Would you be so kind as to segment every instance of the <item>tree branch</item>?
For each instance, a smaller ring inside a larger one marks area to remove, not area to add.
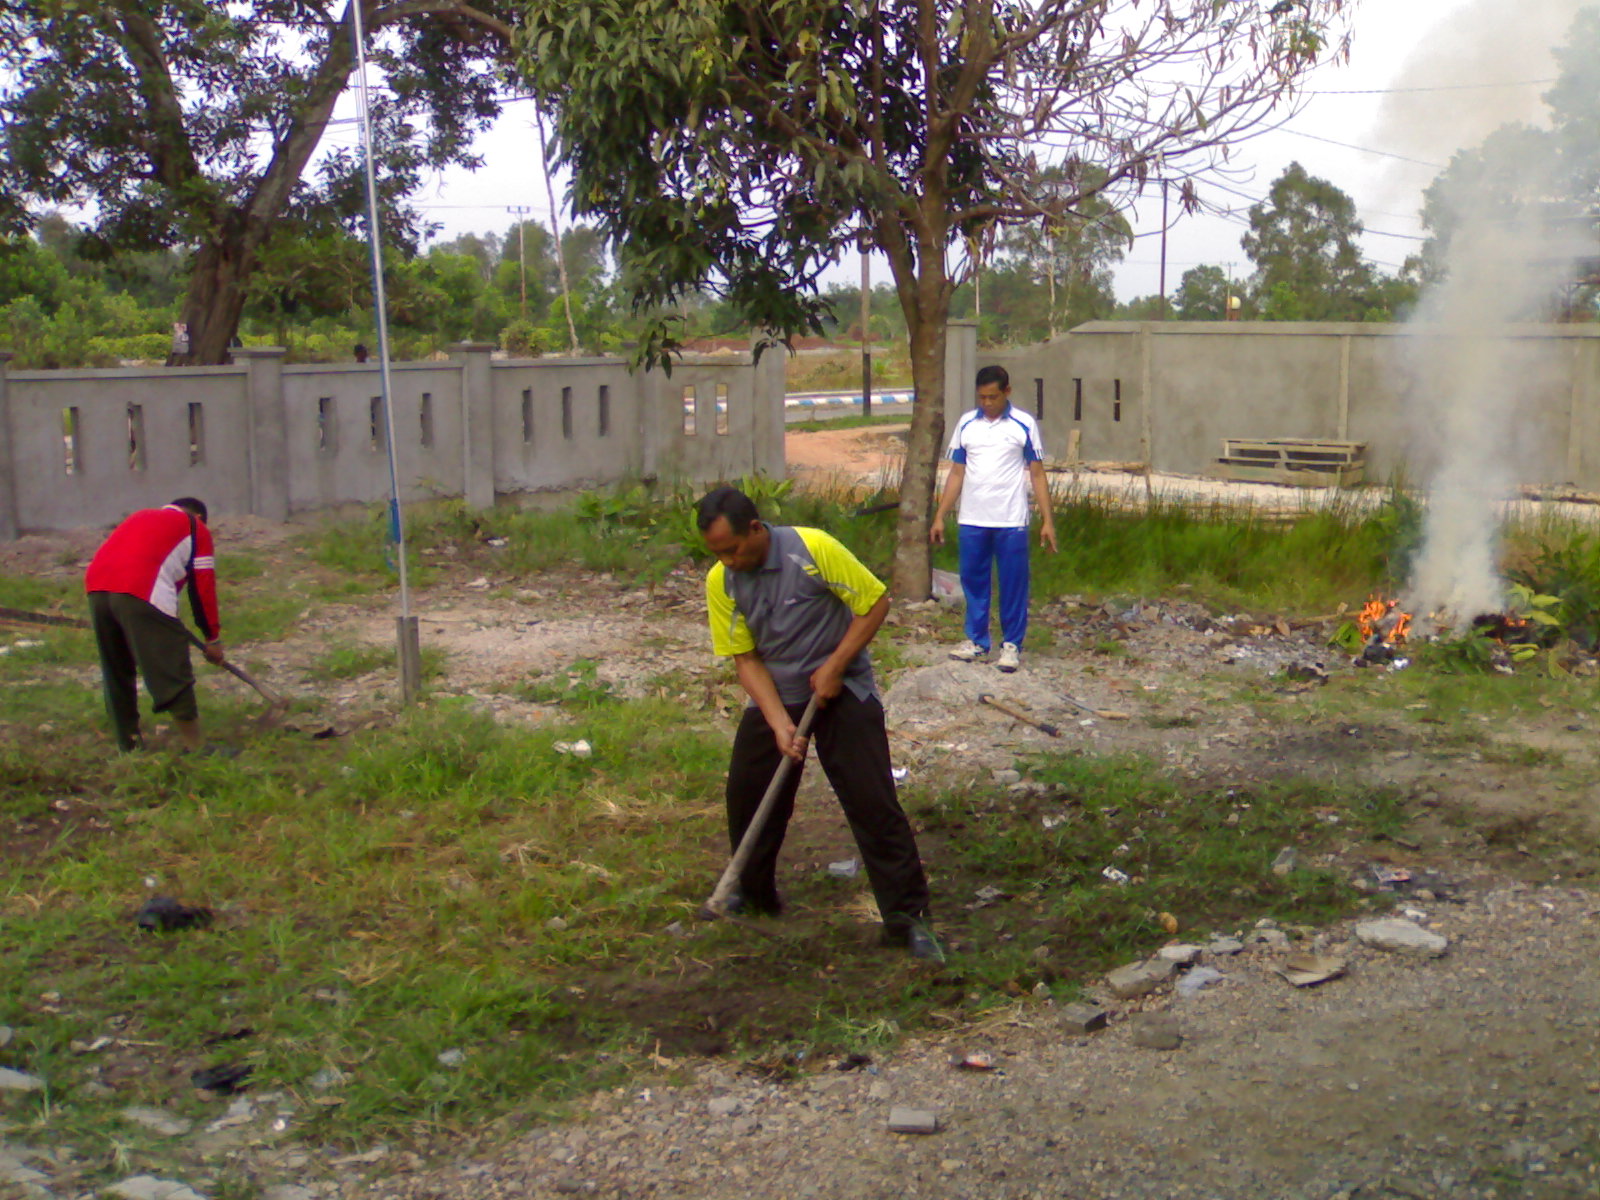
[[[453,15],[480,26],[497,36],[509,49],[513,38],[513,26],[491,14],[458,0],[401,0],[401,2],[377,10],[369,24],[369,28],[376,29],[418,15]]]

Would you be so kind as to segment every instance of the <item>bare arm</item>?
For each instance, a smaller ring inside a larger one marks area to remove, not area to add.
[[[811,676],[810,683],[820,705],[824,705],[838,695],[842,688],[844,674],[850,663],[871,641],[882,624],[890,608],[890,597],[885,593],[867,613],[854,617],[833,653]]]
[[[935,545],[942,545],[945,539],[944,524],[947,517],[959,497],[964,479],[965,463],[952,463],[948,473],[945,486],[930,528],[930,542]]]
[[[760,711],[772,730],[780,752],[797,761],[804,761],[807,745],[806,740],[794,737],[796,726],[780,698],[776,685],[759,654],[752,651],[734,655],[736,673],[741,685]]]
[[[1042,461],[1035,460],[1029,464],[1029,473],[1033,488],[1035,500],[1041,515],[1041,544],[1047,546],[1053,554],[1058,548],[1055,529],[1053,507],[1048,482]]]

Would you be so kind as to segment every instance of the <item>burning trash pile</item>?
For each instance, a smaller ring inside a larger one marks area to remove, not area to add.
[[[1355,667],[1383,666],[1395,671],[1409,666],[1419,645],[1434,647],[1460,665],[1512,674],[1516,663],[1531,658],[1558,640],[1561,621],[1554,610],[1560,603],[1553,597],[1536,595],[1527,587],[1513,586],[1509,606],[1505,611],[1479,614],[1463,625],[1453,613],[1429,612],[1420,622],[1395,599],[1373,596],[1336,635],[1334,641],[1352,652]]]

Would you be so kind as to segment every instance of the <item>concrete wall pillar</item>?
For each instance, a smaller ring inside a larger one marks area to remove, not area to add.
[[[947,432],[961,414],[975,407],[975,377],[979,368],[977,346],[977,321],[958,318],[947,323],[945,358],[945,423]]]
[[[459,343],[450,347],[451,358],[461,367],[461,427],[463,482],[463,495],[468,507],[487,508],[494,506],[496,492],[493,419],[493,396],[491,372],[491,355],[495,347],[492,343]]]
[[[287,409],[282,384],[282,369],[286,349],[278,347],[236,347],[231,352],[234,362],[244,366],[245,410],[249,507],[252,514],[272,520],[286,520],[290,509],[290,480]]]
[[[754,366],[751,384],[754,419],[751,452],[751,469],[781,478],[786,474],[785,435],[786,423],[786,361],[788,350],[779,342],[769,342],[762,348],[759,339],[752,347]]]
[[[0,350],[0,540],[14,540],[19,534],[17,516],[16,467],[13,448],[13,434],[7,390],[7,374],[13,352]]]

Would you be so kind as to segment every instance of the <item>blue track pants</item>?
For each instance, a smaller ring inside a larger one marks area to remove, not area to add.
[[[1003,528],[959,525],[959,572],[966,603],[965,633],[968,639],[986,651],[991,648],[990,617],[991,577],[994,569],[998,568],[1002,641],[1021,646],[1026,632],[1029,598],[1029,564],[1028,527]]]

